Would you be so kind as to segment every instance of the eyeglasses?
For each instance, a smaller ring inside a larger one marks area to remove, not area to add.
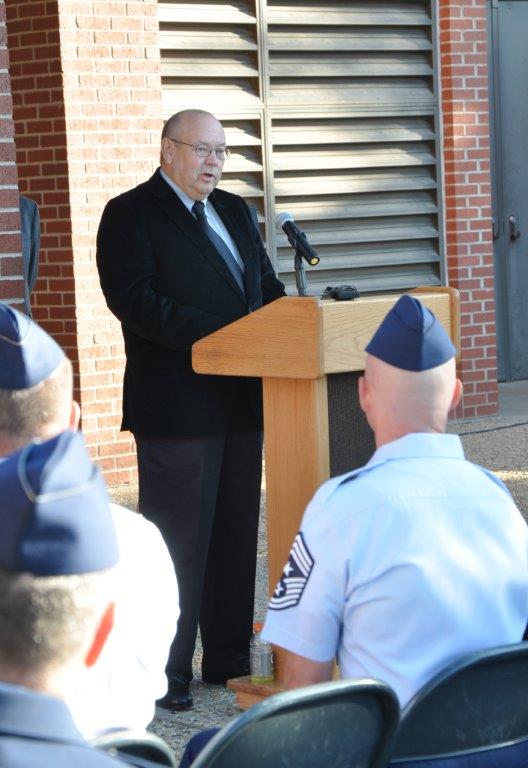
[[[223,161],[229,157],[231,153],[230,149],[226,147],[213,147],[203,144],[195,145],[168,137],[171,141],[189,146],[193,148],[195,153],[198,157],[205,158],[209,157],[213,151],[214,152],[218,160]]]

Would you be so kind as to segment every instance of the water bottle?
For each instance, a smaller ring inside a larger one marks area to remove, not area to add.
[[[256,623],[254,626],[254,632],[250,644],[250,678],[252,683],[259,684],[272,682],[274,678],[273,667],[273,654],[271,644],[261,638],[262,623]]]

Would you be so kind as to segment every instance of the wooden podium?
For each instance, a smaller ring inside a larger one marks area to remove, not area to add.
[[[314,297],[284,297],[250,314],[195,343],[192,352],[193,369],[199,373],[262,377],[263,383],[269,573],[269,590],[271,595],[280,576],[307,505],[317,488],[329,478],[363,465],[373,453],[374,443],[372,433],[360,409],[357,394],[357,379],[364,367],[365,347],[387,312],[399,298],[399,294],[359,298],[352,301],[319,300]],[[419,288],[411,292],[433,311],[450,335],[459,350],[459,306],[458,291],[448,288]],[[275,683],[260,686],[252,684],[248,678],[239,678],[227,684],[236,692],[240,706],[249,706],[264,697],[281,690],[281,650],[275,649]]]

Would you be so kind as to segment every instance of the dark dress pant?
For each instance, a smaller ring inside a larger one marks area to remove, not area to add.
[[[234,429],[224,434],[197,438],[158,439],[135,436],[137,449],[139,482],[139,511],[159,527],[174,562],[179,588],[180,610],[176,636],[171,647],[166,669],[169,680],[176,674],[192,679],[192,663],[198,624],[200,628],[203,648],[202,673],[206,676],[229,674],[240,655],[247,655],[252,632],[257,541],[262,463],[262,432]]]

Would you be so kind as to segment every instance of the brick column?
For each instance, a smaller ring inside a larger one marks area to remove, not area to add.
[[[464,398],[456,416],[473,417],[494,413],[498,408],[493,253],[491,222],[491,198],[486,9],[485,0],[440,0],[439,11],[441,65],[440,69],[444,138],[446,244],[449,283],[461,292],[462,361],[460,372],[464,387]]]
[[[23,278],[23,267],[21,254],[20,223],[17,174],[15,160],[14,128],[12,116],[12,104],[5,18],[5,2],[0,0],[0,234],[0,300],[10,302],[22,310],[24,293]]]
[[[161,91],[156,0],[62,0],[58,3],[47,0],[9,0],[7,22],[13,81],[15,133],[21,187],[40,204],[43,229],[40,278],[37,286],[35,316],[66,347],[77,366],[77,392],[83,415],[82,430],[110,484],[132,481],[135,475],[135,454],[131,435],[119,433],[124,356],[119,325],[107,310],[99,285],[95,263],[95,239],[101,212],[108,199],[146,179],[158,164],[161,124]]]

